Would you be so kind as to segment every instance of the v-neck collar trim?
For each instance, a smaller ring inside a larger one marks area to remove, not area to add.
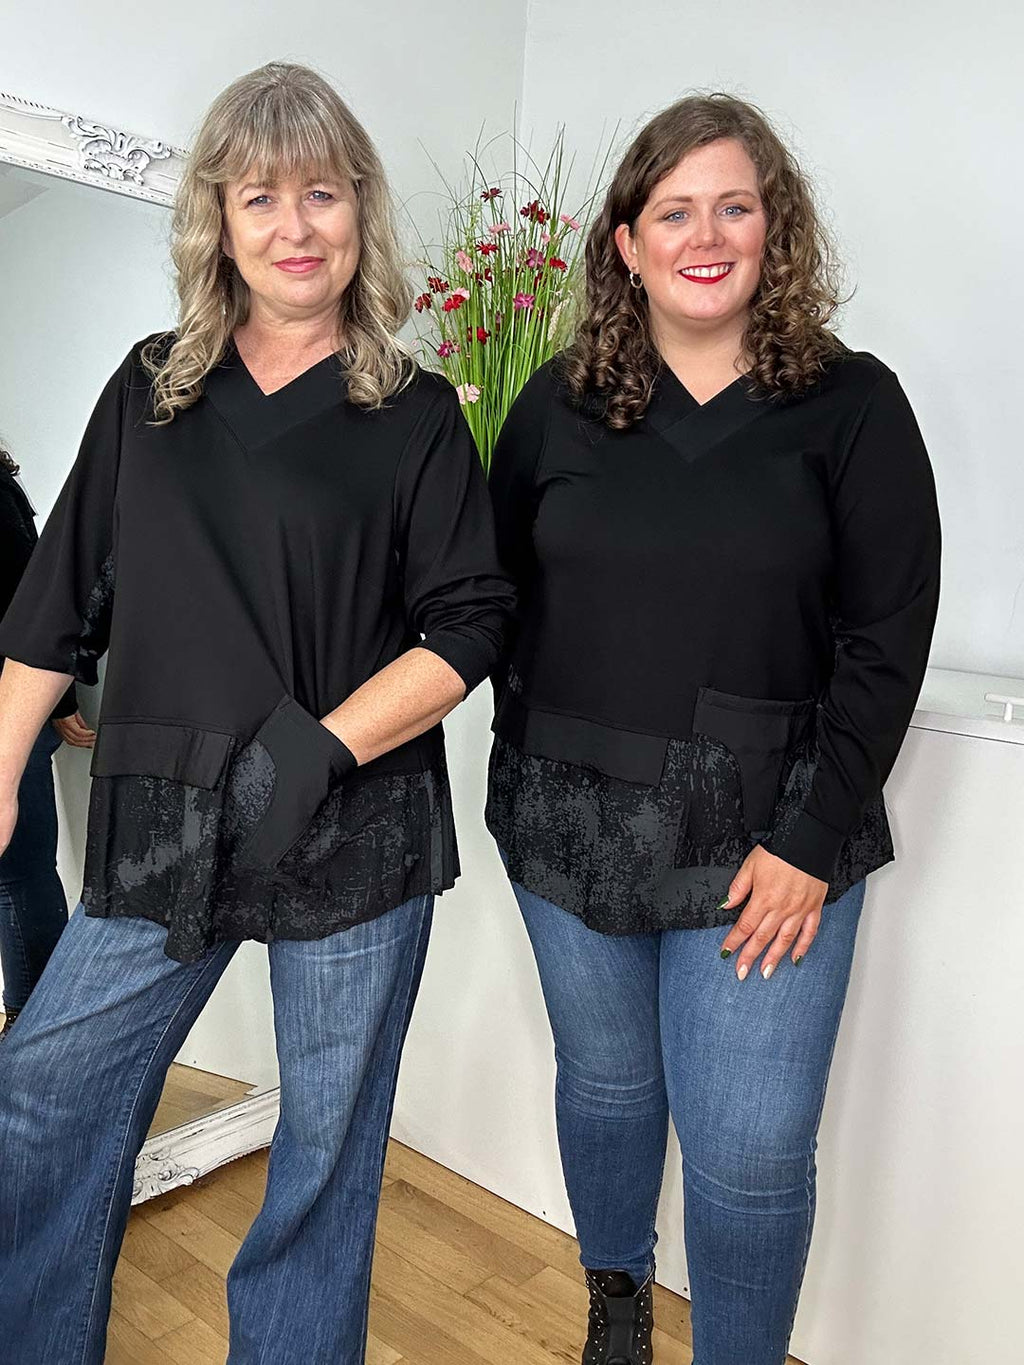
[[[250,448],[278,438],[293,427],[346,400],[347,393],[344,366],[335,352],[310,366],[285,385],[268,394],[262,391],[244,362],[232,338],[219,364],[206,376],[204,393],[242,443]]]
[[[645,417],[646,424],[668,442],[688,461],[697,459],[768,410],[769,404],[757,396],[755,383],[748,374],[742,374],[701,405],[697,402],[669,366],[662,363]]]

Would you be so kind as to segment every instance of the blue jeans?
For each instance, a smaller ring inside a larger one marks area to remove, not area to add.
[[[691,1292],[694,1365],[781,1365],[786,1358],[815,1212],[815,1149],[827,1078],[848,982],[865,887],[863,880],[825,909],[819,932],[800,965],[784,957],[767,983],[756,969],[741,984],[732,962],[719,956],[727,928],[612,936],[590,930],[574,915],[512,883],[533,946],[553,1031],[557,1064],[556,1117],[563,1172],[586,1268],[625,1269],[640,1283],[654,1266],[655,1220],[665,1161],[669,1115],[675,1124],[683,1156],[685,1243]]]
[[[10,844],[0,857],[0,964],[3,974],[3,1003],[5,1011],[22,1011],[68,920],[66,897],[55,867],[58,829],[51,758],[62,741],[51,723],[44,724],[32,748],[18,789],[19,815]]]
[[[163,955],[164,929],[142,919],[94,919],[74,914],[22,1016],[0,1049],[0,1306],[4,1365],[99,1365],[103,1360],[113,1272],[129,1212],[135,1160],[151,1122],[167,1069],[238,945],[222,943],[188,966]],[[434,898],[422,895],[368,923],[313,941],[278,940],[269,949],[281,1091],[281,1115],[271,1147],[265,1200],[227,1275],[231,1365],[280,1365],[294,1361],[354,1365],[364,1361],[371,1263],[381,1177],[400,1056],[426,951]]]

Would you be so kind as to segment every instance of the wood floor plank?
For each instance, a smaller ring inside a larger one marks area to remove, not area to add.
[[[224,1365],[228,1342],[205,1322],[197,1318],[161,1338],[157,1344],[165,1354],[164,1358],[176,1365]]]
[[[198,1194],[188,1198],[189,1203],[198,1202],[198,1195],[201,1189],[201,1205],[203,1213],[230,1234],[240,1240],[245,1237],[261,1206],[232,1185],[218,1179],[218,1172],[214,1171],[197,1182],[194,1189]]]
[[[133,1211],[128,1223],[120,1256],[159,1284],[196,1263],[195,1258],[186,1250],[145,1219],[140,1212],[148,1206],[143,1205]]]
[[[468,1215],[457,1210],[405,1180],[396,1180],[382,1195],[382,1206],[400,1212],[404,1219],[443,1242],[463,1257],[467,1257],[490,1274],[498,1274],[515,1284],[521,1283],[543,1269],[545,1262]]]
[[[168,1355],[160,1343],[152,1341],[116,1311],[111,1313],[107,1334],[107,1347],[104,1357],[104,1365],[173,1365],[174,1357]],[[222,1355],[216,1365],[224,1365]]]
[[[488,1272],[472,1256],[465,1254],[428,1228],[405,1216],[401,1203],[394,1204],[385,1197],[391,1193],[390,1188],[382,1199],[377,1222],[376,1245],[378,1253],[383,1249],[391,1250],[450,1290],[462,1294],[488,1277]]]
[[[240,1239],[227,1232],[205,1214],[185,1200],[176,1199],[158,1208],[152,1207],[170,1199],[169,1195],[142,1205],[140,1209],[143,1218],[190,1254],[195,1259],[224,1277],[240,1246]]]
[[[120,1316],[149,1339],[153,1340],[191,1320],[194,1315],[185,1304],[178,1299],[173,1291],[155,1281],[122,1256],[116,1266],[113,1284]]]
[[[564,1273],[582,1275],[578,1246],[573,1238],[459,1175],[402,1145],[393,1141],[389,1144],[388,1171],[395,1179],[403,1179],[523,1249],[542,1263],[562,1269]]]
[[[382,1298],[401,1305],[423,1323],[422,1349],[431,1363],[449,1360],[437,1338],[441,1335],[463,1347],[470,1362],[475,1355],[487,1362],[513,1362],[517,1365],[564,1365],[557,1357],[534,1343],[519,1336],[484,1308],[438,1281],[385,1246],[378,1245],[375,1261]],[[400,1342],[392,1342],[405,1355],[410,1354]]]
[[[196,1261],[191,1267],[164,1282],[164,1289],[169,1293],[175,1295],[190,1315],[203,1321],[224,1339],[226,1349],[229,1330],[225,1283],[224,1278],[206,1265]]]

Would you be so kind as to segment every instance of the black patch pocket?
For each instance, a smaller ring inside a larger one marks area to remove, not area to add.
[[[334,785],[357,766],[350,750],[315,717],[286,694],[256,732],[250,747],[262,746],[274,766],[273,786],[269,804],[240,853],[240,865],[266,870],[273,869],[303,836]]]
[[[709,737],[725,745],[733,755],[739,768],[743,808],[743,822],[750,835],[762,835],[770,825],[786,754],[808,734],[816,708],[816,700],[788,701],[744,697],[703,687],[698,690],[692,725],[693,733]]]

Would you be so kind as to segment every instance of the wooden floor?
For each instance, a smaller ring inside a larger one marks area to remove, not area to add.
[[[373,1272],[368,1365],[578,1365],[583,1344],[587,1299],[574,1240],[403,1146],[391,1142],[384,1184]],[[262,1151],[221,1168],[197,1183],[144,1203],[133,1210],[116,1276],[106,1365],[223,1365],[228,1347],[224,1275],[262,1199],[267,1155]],[[656,1365],[690,1365],[689,1303],[659,1287],[655,1290]]]
[[[247,1083],[179,1064],[171,1064],[154,1119],[149,1131],[149,1136],[154,1136],[239,1102],[248,1094],[252,1087]]]

